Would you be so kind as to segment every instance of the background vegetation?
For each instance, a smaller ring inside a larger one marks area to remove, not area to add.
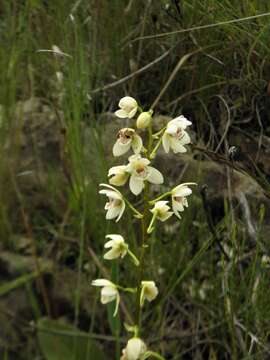
[[[157,160],[169,180],[163,188],[185,181],[196,181],[199,185],[181,222],[172,221],[154,234],[151,245],[151,259],[146,270],[158,283],[160,298],[144,312],[145,338],[148,344],[167,359],[270,359],[269,333],[270,315],[269,287],[270,263],[269,259],[270,127],[269,119],[270,37],[270,15],[237,23],[228,21],[270,12],[270,5],[268,0],[185,0],[179,1],[107,0],[2,0],[0,7],[0,302],[0,359],[26,359],[69,360],[118,358],[127,336],[118,319],[112,319],[112,309],[100,305],[98,292],[90,287],[90,280],[108,274],[115,280],[128,275],[131,284],[133,276],[128,264],[105,266],[101,260],[105,234],[121,230],[132,244],[136,242],[136,229],[130,215],[118,225],[104,222],[104,200],[97,195],[98,183],[106,181],[106,169],[112,165],[111,148],[117,130],[125,121],[119,121],[112,115],[119,99],[126,94],[135,97],[147,108],[156,101],[155,111],[157,122],[182,113],[193,121],[193,143],[187,155],[164,160],[161,152]],[[203,26],[221,22],[219,26],[178,32],[183,29]],[[125,304],[131,317],[133,304],[127,299]],[[64,54],[54,53],[56,45]]]

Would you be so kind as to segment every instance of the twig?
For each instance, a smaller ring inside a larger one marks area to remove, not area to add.
[[[137,42],[137,41],[164,37],[177,34],[189,32],[197,30],[200,30],[212,28],[224,25],[228,25],[230,24],[242,22],[256,19],[264,17],[270,16],[270,12],[259,14],[252,16],[251,16],[235,19],[228,20],[215,23],[198,26],[192,27],[190,28],[173,31],[161,33],[153,35],[143,36],[145,37],[138,37],[131,41],[133,42]]]
[[[266,346],[260,341],[258,337],[251,332],[241,323],[239,321],[237,318],[234,318],[235,327],[236,326],[237,326],[247,334],[251,339],[251,341],[256,343],[257,344],[269,354],[270,354],[270,348]]]
[[[202,51],[203,49],[200,48],[192,52],[181,57],[171,74],[157,97],[154,101],[150,108],[153,110],[155,106],[156,106],[160,99],[166,91],[169,86],[177,74],[180,69],[187,60],[193,55]]]
[[[147,64],[141,68],[126,76],[116,81],[106,85],[102,87],[97,88],[91,91],[91,93],[96,93],[107,90],[116,86],[120,85],[125,82],[138,75],[147,70],[161,61],[168,56],[172,49],[172,48],[168,50],[160,56],[151,62]]]

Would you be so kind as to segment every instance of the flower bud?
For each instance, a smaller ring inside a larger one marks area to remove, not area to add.
[[[148,112],[143,112],[138,116],[136,124],[137,128],[142,129],[149,127],[150,124],[152,119],[152,112],[150,111]]]
[[[137,337],[132,337],[128,342],[126,348],[122,350],[123,356],[122,354],[121,360],[137,360],[141,359],[146,352],[147,350],[146,344],[141,339]]]

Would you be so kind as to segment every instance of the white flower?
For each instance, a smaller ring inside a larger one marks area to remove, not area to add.
[[[130,128],[124,128],[119,131],[117,136],[118,138],[116,142],[113,147],[113,155],[117,157],[122,155],[129,151],[131,147],[135,154],[141,153],[140,152],[143,146],[143,143],[141,137],[136,133],[134,129]]]
[[[112,177],[109,179],[109,183],[116,186],[121,186],[125,184],[128,179],[129,175],[129,174],[127,171],[127,166],[123,165],[119,165],[121,166],[116,166],[111,168],[108,173],[108,177]]]
[[[154,111],[150,111],[148,112],[142,112],[138,117],[136,123],[137,128],[142,129],[146,128],[150,125],[152,118],[152,112]]]
[[[120,118],[132,118],[136,114],[138,107],[137,101],[133,98],[128,96],[121,98],[119,102],[119,107],[120,109],[115,112],[115,115]]]
[[[107,220],[110,220],[116,218],[116,222],[118,222],[122,216],[124,212],[125,208],[125,202],[123,198],[121,193],[118,190],[111,186],[106,184],[101,184],[99,185],[108,188],[106,189],[100,190],[99,193],[102,194],[106,195],[109,199],[109,200],[105,205],[105,210],[107,210],[106,217]]]
[[[106,238],[112,239],[111,240],[105,243],[104,247],[107,249],[108,248],[112,248],[108,252],[104,254],[104,259],[109,260],[115,259],[119,257],[123,258],[127,253],[128,248],[128,244],[124,242],[124,238],[120,235],[116,234],[111,234],[106,236]]]
[[[172,216],[173,212],[169,211],[170,209],[171,208],[167,205],[168,201],[157,201],[154,206],[154,208],[150,210],[155,216],[158,219],[163,222],[165,221]]]
[[[174,153],[182,153],[186,152],[186,148],[183,146],[190,143],[190,138],[188,134],[185,130],[186,128],[192,124],[192,123],[183,116],[182,115],[172,120],[168,123],[165,131],[162,137],[162,142],[164,150],[167,154],[169,152],[170,148],[172,149]]]
[[[129,159],[129,163],[127,166],[127,171],[131,174],[129,184],[131,192],[135,195],[140,194],[144,187],[144,180],[154,184],[162,184],[164,180],[162,174],[156,169],[150,166],[149,167],[150,162],[147,158],[143,158],[139,155],[132,155]]]
[[[184,211],[184,207],[188,207],[188,203],[186,197],[192,194],[192,190],[187,186],[190,185],[196,185],[196,183],[184,183],[177,186],[171,191],[172,201],[172,207],[173,211],[178,218],[181,219],[179,212],[183,212]]]
[[[147,349],[146,345],[141,339],[137,337],[132,337],[128,342],[125,348],[125,349],[122,350],[122,354],[123,354],[120,360],[138,360],[142,359],[143,355],[146,353]]]
[[[149,302],[150,302],[154,300],[157,296],[158,294],[158,290],[156,286],[154,281],[142,281],[141,284],[140,304],[141,308],[143,305],[146,298]]]
[[[101,302],[102,304],[106,304],[115,300],[116,300],[116,305],[115,310],[113,315],[115,316],[117,313],[120,301],[120,296],[116,285],[110,281],[106,279],[97,279],[92,281],[92,286],[102,287],[101,292]]]

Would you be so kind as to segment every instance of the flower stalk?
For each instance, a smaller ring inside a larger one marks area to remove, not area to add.
[[[187,183],[181,184],[151,200],[151,184],[162,185],[164,181],[163,174],[150,163],[155,158],[161,143],[166,153],[171,150],[175,153],[183,153],[188,150],[184,147],[190,143],[190,138],[186,130],[192,123],[182,115],[168,122],[166,126],[154,134],[152,129],[153,119],[153,110],[146,111],[140,107],[135,99],[130,96],[126,96],[119,101],[119,109],[114,113],[117,117],[131,120],[138,115],[136,123],[137,130],[127,127],[119,130],[116,141],[113,147],[113,156],[119,157],[133,150],[133,155],[128,157],[128,164],[115,166],[108,170],[109,184],[101,184],[100,194],[107,196],[108,200],[105,206],[107,220],[113,220],[117,222],[124,216],[125,210],[129,209],[140,222],[141,232],[138,242],[138,249],[134,249],[138,257],[130,250],[128,241],[121,234],[110,234],[105,237],[111,239],[105,243],[104,247],[107,251],[103,256],[105,260],[125,262],[126,255],[130,257],[135,268],[136,276],[136,283],[131,286],[125,287],[105,279],[97,279],[92,281],[92,285],[101,287],[101,303],[105,304],[114,301],[115,305],[114,317],[117,314],[121,298],[125,293],[129,293],[135,297],[135,324],[125,324],[126,330],[133,333],[133,337],[129,339],[122,353],[121,360],[143,360],[151,357],[161,360],[165,360],[162,356],[155,352],[148,349],[146,343],[141,338],[143,333],[142,314],[145,303],[153,301],[158,297],[159,290],[154,281],[147,279],[147,252],[151,238],[151,234],[159,222],[167,221],[174,214],[180,219],[180,214],[188,205],[187,198],[193,191],[188,187],[196,183]],[[118,190],[114,186],[125,186],[127,182],[133,196],[141,196],[143,201],[142,209],[137,210],[129,200]],[[143,139],[139,132],[147,130],[147,146],[143,146]],[[169,204],[168,196],[171,198],[171,204]],[[157,140],[155,146],[153,140]]]

